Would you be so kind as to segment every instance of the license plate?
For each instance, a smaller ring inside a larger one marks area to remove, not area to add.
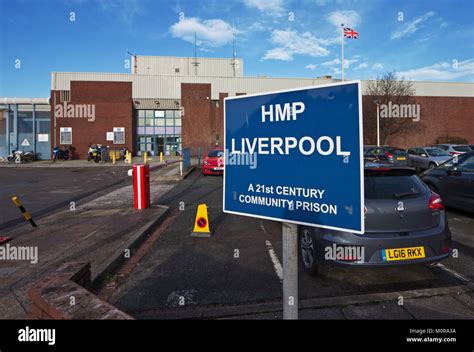
[[[393,249],[386,249],[382,250],[382,257],[383,261],[392,261],[407,260],[414,259],[425,258],[425,254],[424,247],[420,246],[420,247],[401,248]]]
[[[397,157],[397,160],[401,161],[406,160],[406,157]]]
[[[218,167],[213,169],[216,171],[221,171],[225,169],[222,167]]]

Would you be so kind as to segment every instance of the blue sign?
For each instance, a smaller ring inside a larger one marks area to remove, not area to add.
[[[364,182],[362,114],[362,106],[360,81],[352,81],[298,89],[226,98],[224,104],[224,123],[225,157],[223,207],[224,212],[241,215],[358,233],[364,233]]]

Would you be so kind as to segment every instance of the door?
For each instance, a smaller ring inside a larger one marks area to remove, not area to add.
[[[449,204],[455,207],[474,212],[474,154],[460,160],[456,167],[448,171],[448,175],[445,179],[445,189],[449,194]]]

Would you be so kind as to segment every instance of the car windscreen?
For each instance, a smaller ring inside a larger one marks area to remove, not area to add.
[[[452,148],[456,151],[461,152],[470,152],[471,150],[471,148],[470,147],[466,145],[467,146],[455,146]]]
[[[439,148],[426,148],[427,153],[431,156],[450,156],[450,154],[443,150]]]
[[[374,172],[368,172],[366,170],[364,179],[365,183],[365,199],[398,199],[415,197],[423,195],[426,191],[426,188],[420,180],[415,176],[409,173],[402,173],[386,171]]]
[[[213,150],[208,153],[208,157],[222,157],[224,155],[224,151],[222,150]]]

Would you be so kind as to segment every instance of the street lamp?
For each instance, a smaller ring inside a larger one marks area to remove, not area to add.
[[[380,101],[377,99],[373,101],[377,106],[377,122],[376,127],[377,131],[377,145],[379,148],[380,144],[380,122],[379,109],[379,105]]]

